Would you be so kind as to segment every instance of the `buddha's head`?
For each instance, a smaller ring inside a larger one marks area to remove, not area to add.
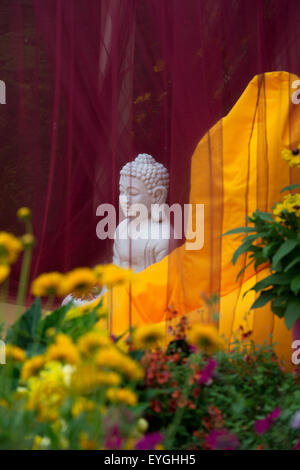
[[[148,218],[151,211],[151,204],[164,204],[167,198],[169,183],[169,176],[168,171],[162,164],[157,162],[151,155],[145,154],[139,154],[134,161],[128,163],[120,170],[120,191],[119,202],[125,217],[130,217],[135,215],[135,211],[132,212],[130,208],[134,204],[142,204],[147,208]]]

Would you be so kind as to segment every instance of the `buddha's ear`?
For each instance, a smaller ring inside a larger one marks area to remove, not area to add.
[[[167,188],[163,186],[158,186],[153,190],[153,194],[154,202],[157,204],[161,204],[165,203],[167,196]]]

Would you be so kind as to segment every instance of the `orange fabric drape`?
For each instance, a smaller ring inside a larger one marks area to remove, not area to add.
[[[266,270],[257,274],[251,269],[246,269],[243,276],[236,282],[237,273],[245,264],[245,257],[241,257],[234,267],[231,262],[233,253],[240,243],[238,236],[220,237],[223,233],[233,228],[245,225],[245,217],[258,208],[263,211],[270,210],[275,201],[281,198],[280,189],[287,184],[300,182],[300,169],[290,169],[281,157],[281,149],[298,144],[300,140],[300,108],[291,102],[292,89],[291,84],[297,77],[286,72],[270,72],[253,78],[231,111],[211,128],[199,142],[192,157],[190,204],[204,204],[204,247],[200,250],[186,250],[185,244],[178,248],[166,258],[137,275],[137,281],[130,287],[114,288],[112,299],[105,298],[105,302],[110,304],[113,333],[119,334],[128,329],[129,325],[139,325],[167,320],[167,307],[171,306],[182,316],[202,306],[201,291],[209,295],[216,293],[220,294],[219,311],[219,332],[230,339],[240,326],[253,330],[253,338],[259,343],[270,340],[271,333],[279,355],[288,359],[291,355],[291,336],[280,319],[275,318],[268,307],[248,312],[255,295],[252,291],[242,299],[242,294],[259,279],[266,275]]]

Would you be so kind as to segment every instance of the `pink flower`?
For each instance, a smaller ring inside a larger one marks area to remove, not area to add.
[[[149,433],[144,436],[140,441],[138,441],[135,447],[135,450],[154,450],[157,445],[161,443],[163,439],[163,435],[159,432],[155,432],[153,433]]]
[[[296,444],[293,449],[294,450],[299,450],[300,448],[300,436]]]
[[[201,371],[201,375],[199,381],[199,383],[206,384],[208,384],[212,382],[212,377],[214,372],[217,365],[217,361],[211,358],[210,358],[207,363],[203,370]]]
[[[265,433],[270,427],[280,414],[281,412],[279,407],[276,407],[266,418],[259,420],[257,420],[254,425],[255,430],[256,434],[261,435]]]
[[[116,450],[121,449],[122,445],[123,439],[120,435],[118,426],[114,426],[109,433],[105,440],[105,448],[111,450]]]
[[[240,443],[237,437],[224,428],[225,429],[216,429],[210,432],[205,438],[205,443],[208,448],[214,450],[235,450],[239,447]]]

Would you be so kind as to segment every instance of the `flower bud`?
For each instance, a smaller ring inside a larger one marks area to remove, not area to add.
[[[149,425],[148,421],[144,418],[139,418],[139,419],[137,423],[137,428],[139,432],[145,433],[147,430],[149,426]]]
[[[35,239],[33,235],[29,234],[24,234],[21,239],[24,247],[27,248],[32,247],[34,245]]]
[[[29,208],[25,207],[20,207],[22,208],[18,209],[17,214],[18,219],[22,221],[27,221],[31,219],[31,210]]]

